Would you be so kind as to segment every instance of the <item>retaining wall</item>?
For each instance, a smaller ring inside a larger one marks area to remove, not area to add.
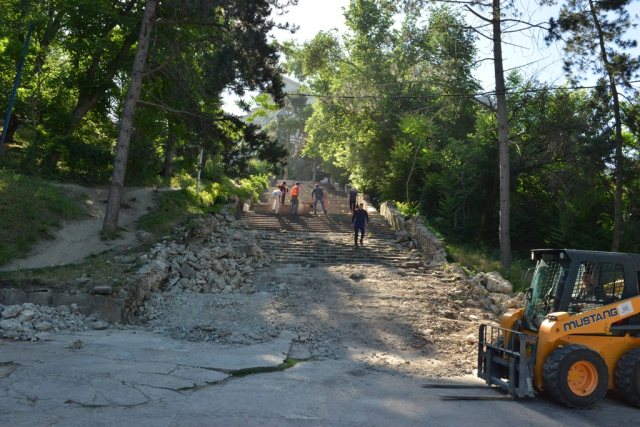
[[[428,266],[434,266],[439,263],[446,262],[446,250],[444,242],[424,225],[424,218],[419,215],[417,215],[406,221],[402,215],[395,207],[392,201],[382,203],[380,212],[395,230],[407,232],[416,243],[428,264]]]
[[[110,295],[74,294],[42,290],[38,291],[28,291],[12,288],[2,288],[0,291],[0,303],[6,306],[13,305],[19,305],[26,302],[46,306],[56,307],[63,305],[69,306],[74,303],[77,304],[79,312],[87,316],[96,313],[100,318],[113,323],[122,323],[124,319],[122,315],[125,299],[119,298],[114,294]]]

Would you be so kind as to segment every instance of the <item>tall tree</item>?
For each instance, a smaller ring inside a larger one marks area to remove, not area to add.
[[[445,141],[450,137],[465,137],[473,122],[474,106],[466,97],[478,88],[471,74],[475,53],[473,38],[467,30],[461,29],[460,17],[454,10],[444,7],[431,9],[427,22],[423,21],[419,10],[408,13],[399,29],[394,28],[394,15],[399,17],[399,12],[393,0],[352,0],[344,15],[349,31],[341,36],[331,32],[321,32],[298,50],[292,49],[287,59],[290,70],[307,83],[316,98],[312,115],[307,121],[308,142],[304,151],[313,156],[317,155],[324,159],[324,169],[348,179],[360,189],[398,199],[398,191],[389,191],[387,176],[395,166],[390,165],[390,152],[398,144],[405,144],[403,133],[403,117],[408,114],[419,114],[438,122],[440,131],[434,141]],[[400,180],[404,189],[408,174],[403,174],[403,179],[394,176],[393,181]],[[461,91],[464,97],[456,97]]]
[[[148,8],[153,10],[149,23],[141,26],[132,76],[122,115],[108,205],[103,226],[103,233],[109,235],[116,232],[130,140],[133,129],[135,106],[139,103],[143,78],[178,80],[187,97],[187,109],[174,108],[155,98],[150,90],[151,101],[140,101],[144,105],[159,108],[172,113],[203,118],[207,126],[200,126],[200,140],[220,139],[227,169],[240,174],[250,156],[270,159],[282,155],[256,126],[244,124],[237,118],[224,114],[219,107],[219,96],[226,87],[240,95],[246,90],[262,90],[272,95],[276,103],[283,103],[282,84],[276,48],[268,44],[267,35],[272,28],[290,28],[277,25],[269,18],[272,8],[281,8],[297,1],[263,0],[193,0],[186,2],[179,0],[164,0],[158,6],[159,0],[147,0],[144,17]],[[162,30],[154,30],[154,44],[159,47],[147,53],[150,30],[147,26],[152,25]],[[198,71],[186,77],[183,68]],[[147,46],[140,46],[146,40]],[[165,37],[173,33],[173,38]]]
[[[499,205],[500,225],[499,230],[500,252],[500,263],[505,268],[509,268],[511,264],[510,209],[510,188],[511,182],[509,145],[508,114],[502,47],[505,34],[520,32],[543,28],[540,23],[529,22],[521,19],[523,14],[514,0],[493,0],[489,3],[461,0],[404,0],[405,4],[412,6],[416,4],[441,2],[448,3],[456,3],[464,6],[469,13],[480,21],[477,25],[470,25],[464,24],[464,28],[474,31],[478,36],[489,41],[492,46],[493,55],[495,90],[493,99],[488,103],[481,99],[475,98],[476,102],[483,107],[487,108],[497,116],[499,162]]]
[[[269,94],[261,94],[254,98],[257,108],[246,120],[260,125],[267,131],[269,135],[275,138],[288,150],[287,163],[284,172],[284,179],[287,180],[290,166],[294,160],[301,160],[303,150],[308,136],[305,130],[306,122],[313,110],[309,103],[309,95],[298,91],[288,93],[284,101],[284,105],[280,106],[272,102]],[[313,161],[315,166],[316,159],[314,156]]]
[[[118,220],[122,194],[124,186],[124,180],[131,136],[133,132],[133,125],[135,117],[135,109],[140,96],[145,63],[149,45],[155,11],[159,0],[147,0],[141,25],[130,84],[125,99],[119,130],[111,184],[102,232],[108,235],[116,234],[118,227]]]
[[[615,141],[615,185],[614,224],[611,251],[618,252],[620,245],[622,224],[623,174],[624,165],[622,119],[619,88],[633,89],[630,82],[640,69],[640,57],[634,58],[623,50],[638,46],[635,39],[625,39],[627,31],[634,26],[627,9],[632,0],[569,0],[562,5],[558,19],[550,19],[550,32],[547,39],[549,41],[566,37],[564,50],[566,54],[565,67],[567,72],[576,71],[579,76],[584,76],[586,72],[592,72],[600,76],[597,84],[602,88],[608,87],[614,115]]]

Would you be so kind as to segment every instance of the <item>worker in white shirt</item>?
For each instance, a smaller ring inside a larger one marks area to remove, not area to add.
[[[272,194],[273,202],[273,209],[275,214],[277,214],[279,209],[282,195],[282,191],[280,189],[276,189]]]

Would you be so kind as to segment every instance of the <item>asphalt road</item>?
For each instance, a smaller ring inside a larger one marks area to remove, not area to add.
[[[362,370],[349,356],[341,360],[308,360],[283,371],[237,376],[229,375],[235,369],[278,366],[291,350],[292,334],[284,333],[272,342],[248,346],[221,346],[203,342],[191,343],[144,331],[95,331],[67,336],[55,336],[53,341],[41,343],[0,341],[0,426],[256,426],[609,426],[639,426],[640,411],[627,405],[613,392],[596,409],[579,411],[567,409],[544,397],[518,401],[444,401],[437,396],[444,391],[420,388],[425,379]],[[73,349],[68,346],[79,338],[83,343],[81,348]],[[471,389],[460,393],[479,393]],[[481,391],[489,396],[497,392]]]

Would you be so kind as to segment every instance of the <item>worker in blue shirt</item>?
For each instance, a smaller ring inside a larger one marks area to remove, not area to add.
[[[316,215],[316,210],[317,204],[319,201],[321,205],[324,213],[326,214],[327,212],[325,205],[323,200],[324,196],[323,190],[318,186],[320,185],[316,183],[314,188],[312,191],[312,198],[314,198],[313,210],[313,214]]]
[[[354,238],[355,242],[355,247],[358,248],[358,232],[361,231],[360,243],[361,247],[363,245],[363,241],[365,230],[365,222],[368,226],[369,222],[368,214],[361,202],[358,209],[355,210],[352,217],[352,224],[354,224],[354,228],[355,234]]]

